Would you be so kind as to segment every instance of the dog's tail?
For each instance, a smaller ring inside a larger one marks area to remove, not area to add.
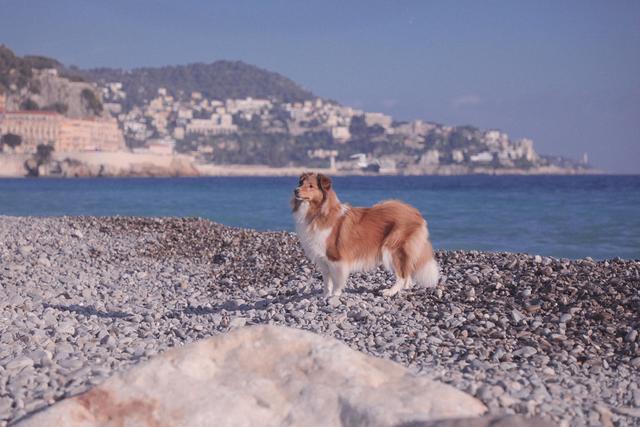
[[[440,273],[439,266],[436,260],[432,257],[427,260],[423,264],[419,265],[412,275],[412,279],[418,286],[427,287],[434,287],[439,283]]]
[[[418,232],[414,234],[414,244],[419,247],[416,247],[418,255],[413,267],[413,272],[411,275],[413,282],[419,286],[426,287],[434,287],[438,284],[440,277],[440,271],[439,266],[435,258],[432,246],[429,240],[429,233],[425,222],[424,226],[420,228]]]

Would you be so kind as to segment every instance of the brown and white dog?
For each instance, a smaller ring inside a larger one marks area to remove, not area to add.
[[[417,209],[398,201],[385,201],[368,208],[353,207],[341,203],[332,187],[331,179],[325,175],[305,172],[300,178],[292,199],[293,215],[298,236],[305,253],[322,272],[325,296],[340,295],[351,272],[371,269],[383,264],[386,269],[394,272],[396,279],[395,285],[383,291],[383,295],[392,296],[416,283],[421,286],[432,287],[437,285],[439,278],[439,268],[430,242],[426,222]]]

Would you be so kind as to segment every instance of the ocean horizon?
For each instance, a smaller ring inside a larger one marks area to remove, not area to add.
[[[640,175],[518,176],[465,175],[459,176],[353,176],[334,177],[334,187],[341,201],[356,206],[369,206],[382,200],[398,199],[416,206],[427,219],[435,250],[473,250],[497,252],[515,252],[574,259],[588,257],[596,259],[640,259]],[[156,178],[0,179],[0,215],[17,216],[134,216],[157,217],[203,217],[225,225],[267,231],[294,231],[289,200],[298,179],[294,177],[202,177],[198,178]]]

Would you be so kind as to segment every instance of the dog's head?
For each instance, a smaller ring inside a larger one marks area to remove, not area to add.
[[[327,195],[332,189],[332,183],[330,178],[326,175],[314,173],[304,173],[299,177],[298,185],[295,189],[292,201],[293,210],[296,211],[301,204],[306,202],[313,206],[318,207],[322,205],[327,199]]]

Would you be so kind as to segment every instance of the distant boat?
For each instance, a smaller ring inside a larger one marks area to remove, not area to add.
[[[375,158],[372,162],[367,161],[366,154],[362,153],[358,153],[350,156],[351,159],[356,160],[356,165],[361,171],[368,172],[374,172],[378,173],[380,170],[380,165],[379,161]]]

